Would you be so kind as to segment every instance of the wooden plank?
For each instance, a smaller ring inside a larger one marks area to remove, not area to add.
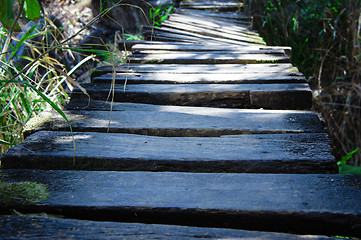
[[[117,43],[118,45],[118,49],[126,51],[130,51],[132,47],[133,46],[137,44],[154,44],[152,45],[159,44],[163,44],[168,43],[170,42],[158,41],[151,41],[139,40],[141,41],[135,40],[122,40]]]
[[[119,73],[151,73],[155,72],[160,73],[178,73],[191,74],[200,73],[198,74],[213,72],[211,73],[217,74],[230,73],[234,74],[253,73],[283,73],[281,72],[297,73],[299,72],[297,68],[288,63],[281,63],[279,64],[216,64],[212,65],[208,64],[160,64],[121,64],[113,66],[103,66],[95,68],[92,73],[92,77],[94,77],[108,73],[112,73],[114,70]]]
[[[190,14],[184,14],[174,13],[170,15],[169,16],[166,21],[171,20],[171,23],[172,22],[176,20],[176,22],[182,23],[182,20],[185,20],[185,22],[192,20],[199,23],[203,22],[204,26],[205,25],[207,24],[203,21],[210,21],[211,23],[209,27],[211,27],[215,24],[219,26],[220,25],[224,27],[228,27],[233,26],[235,27],[234,32],[236,32],[240,29],[237,28],[243,28],[247,29],[246,32],[250,32],[250,34],[256,33],[256,31],[252,29],[252,20],[246,19],[248,20],[238,20],[223,18],[216,17],[204,15]]]
[[[143,36],[146,41],[155,41],[174,42],[193,43],[200,43],[205,42],[198,38],[190,36],[181,36],[177,34],[172,34],[166,33],[155,35],[150,31],[145,31],[144,33],[143,31]],[[213,41],[213,40],[209,42],[215,43],[219,43],[219,41]]]
[[[199,10],[191,9],[186,9],[176,8],[173,14],[180,14],[188,16],[191,15],[200,15],[203,17],[215,17],[220,19],[224,18],[228,19],[241,20],[250,21],[252,20],[252,16],[248,16],[243,13],[237,12],[221,13],[223,12],[215,12]]]
[[[251,23],[243,23],[242,25],[238,23],[236,24],[232,24],[230,23],[217,21],[213,19],[198,17],[200,18],[189,16],[184,16],[173,14],[164,22],[162,24],[168,25],[175,24],[186,25],[193,28],[200,27],[214,32],[217,31],[235,35],[239,35],[258,39],[260,36],[256,31],[252,30]]]
[[[213,137],[225,135],[247,134],[306,133],[320,133],[324,132],[323,126],[320,121],[316,113],[307,111],[265,110],[249,110],[227,109],[195,107],[164,106],[127,103],[113,103],[111,115],[110,113],[110,103],[101,103],[92,101],[91,105],[87,101],[79,102],[72,100],[72,105],[68,106],[68,109],[77,104],[76,108],[84,107],[84,110],[63,110],[71,125],[74,132],[101,132],[124,133],[138,134],[158,136],[177,137]],[[69,131],[69,127],[66,121],[58,114],[54,111],[45,111],[28,122],[25,130],[26,136],[33,132],[42,130],[63,131]]]
[[[244,64],[267,63],[289,63],[290,59],[287,55],[283,54],[239,54],[235,53],[221,54],[216,54],[216,52],[172,52],[172,54],[137,54],[129,55],[127,58],[130,63],[146,63],[177,64]]]
[[[187,3],[182,1],[180,4],[180,7],[183,8],[196,9],[207,10],[220,11],[224,12],[229,11],[239,11],[243,5],[242,3]]]
[[[222,28],[213,28],[209,26],[204,27],[202,24],[194,25],[196,24],[190,24],[186,22],[179,22],[172,20],[167,20],[162,23],[162,27],[170,28],[175,29],[187,31],[195,33],[200,33],[207,36],[218,37],[227,38],[237,40],[245,40],[251,42],[264,43],[263,39],[260,37],[252,34],[248,34],[248,32],[237,32]]]
[[[220,36],[208,36],[197,33],[193,33],[185,31],[168,28],[156,28],[152,30],[145,29],[143,32],[143,35],[146,40],[154,40],[158,41],[163,38],[170,38],[182,41],[183,40],[199,42],[221,43],[234,44],[242,46],[257,45],[267,45],[262,41],[255,41],[254,39],[250,39],[246,38],[236,39],[224,38]]]
[[[210,227],[222,227],[264,231],[292,232],[302,234],[316,234],[350,236],[359,237],[361,230],[360,224],[361,218],[361,199],[360,176],[320,175],[251,174],[216,174],[125,172],[48,171],[7,170],[3,171],[9,179],[17,181],[29,180],[47,184],[50,192],[50,197],[45,202],[17,209],[23,211],[56,213],[71,217],[83,216],[94,219],[165,224],[183,224]]]
[[[153,171],[196,172],[281,173],[295,173],[299,174],[322,173],[337,173],[337,165],[332,153],[327,133],[265,134],[240,135],[217,137],[162,137],[112,133],[86,132],[39,131],[26,138],[24,142],[12,148],[1,156],[2,169],[9,169],[95,170],[124,171]],[[75,152],[73,138],[76,145]]]
[[[153,28],[148,26],[143,26],[143,35],[154,35],[155,37],[164,35],[165,36],[173,36],[177,35],[181,37],[192,39],[192,38],[197,38],[204,41],[209,40],[236,44],[241,43],[255,44],[262,45],[266,45],[262,38],[250,37],[238,36],[219,32],[218,34],[213,31],[201,30],[203,31],[189,31],[189,29],[176,28],[172,27]]]
[[[214,73],[200,74],[171,73],[117,73],[114,75],[111,73],[92,78],[92,82],[99,83],[108,83],[115,80],[116,83],[139,84],[153,84],[157,83],[164,84],[235,84],[261,84],[268,83],[266,84],[275,83],[306,83],[305,77],[300,73],[290,73],[285,72],[281,73],[246,73],[230,74],[224,73],[220,74]]]
[[[194,50],[183,51],[182,49],[178,50],[172,49],[171,50],[165,49],[157,49],[133,50],[132,48],[132,54],[148,54],[146,55],[153,54],[172,54],[176,53],[176,54],[185,52],[196,53],[209,53],[222,55],[229,54],[279,54],[277,55],[285,54],[285,51],[282,49],[251,49],[243,48],[245,49],[220,49],[202,50],[203,49],[198,50],[197,48],[193,48]]]
[[[180,13],[173,13],[173,14],[169,16],[174,18],[172,19],[179,19],[176,21],[182,22],[183,19],[186,22],[191,21],[194,23],[199,23],[202,25],[207,25],[206,20],[210,23],[209,27],[215,27],[215,26],[223,28],[228,28],[230,31],[233,26],[235,32],[240,31],[245,31],[250,34],[254,34],[258,35],[256,30],[252,30],[252,21],[247,21],[236,19],[226,18],[222,18],[215,16],[211,16],[207,14],[201,14],[192,12],[184,14]]]
[[[42,217],[10,216],[0,216],[0,225],[3,226],[0,230],[0,238],[3,239],[95,239],[168,239],[183,239],[198,240],[202,238],[209,239],[227,239],[231,238],[244,239],[254,238],[288,240],[301,240],[306,237],[289,234],[261,232],[214,228],[206,228],[179,226],[129,223],[106,222],[102,222],[68,219],[61,219]],[[323,236],[306,236],[310,240],[326,240],[331,239]]]
[[[312,105],[312,92],[307,84],[289,83],[291,84],[179,84],[175,85],[165,84],[130,84],[125,86],[120,84],[114,85],[114,101],[121,102],[147,103],[152,104],[190,106],[220,107],[239,108],[257,108],[280,109],[309,109]],[[104,100],[111,99],[110,89],[113,89],[110,84],[83,84],[91,99],[98,100]],[[88,96],[84,95],[78,88],[75,88],[71,95],[72,98],[81,98],[88,99]]]
[[[179,19],[189,20],[191,19],[195,21],[201,21],[205,19],[211,22],[211,26],[213,26],[213,24],[217,24],[219,26],[231,26],[231,25],[235,27],[248,28],[248,29],[253,32],[257,32],[254,30],[249,29],[249,28],[252,24],[253,19],[252,17],[240,18],[236,19],[231,16],[236,16],[231,14],[233,13],[216,13],[208,11],[187,10],[185,13],[184,10],[178,11],[177,9],[175,12],[170,15],[169,14],[169,18],[173,17]],[[239,29],[235,29],[236,32]],[[221,17],[223,16],[228,16],[226,17]],[[220,16],[217,15],[220,14]]]
[[[209,29],[205,28],[202,26],[197,26],[197,27],[189,25],[190,24],[172,22],[168,21],[166,21],[162,23],[162,29],[174,29],[193,33],[200,34],[211,37],[223,38],[252,43],[261,44],[265,45],[265,43],[261,37],[251,36],[248,35],[243,33],[237,33],[225,30],[220,29],[214,30],[216,29]],[[149,27],[148,30],[150,30]]]
[[[257,52],[262,53],[271,53],[269,52],[280,53],[291,52],[292,49],[290,47],[276,46],[248,46],[240,48],[233,45],[228,46],[221,44],[188,44],[170,43],[166,43],[160,44],[160,42],[154,44],[150,43],[144,43],[134,44],[131,48],[132,52],[144,50],[154,50],[177,51],[235,51],[247,53],[259,51]]]

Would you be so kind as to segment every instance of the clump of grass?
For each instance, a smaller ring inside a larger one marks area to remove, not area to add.
[[[255,17],[256,28],[258,28],[264,38],[269,45],[284,45],[292,47],[292,63],[298,67],[306,76],[314,92],[314,107],[317,111],[321,111],[326,121],[329,133],[332,137],[336,156],[339,159],[361,146],[361,125],[359,120],[361,116],[361,64],[360,19],[361,1],[342,0],[330,0],[315,1],[299,0],[295,1],[287,0],[271,0],[266,2],[259,0],[248,0],[248,8]],[[350,164],[361,166],[361,152],[356,152]]]
[[[150,18],[152,21],[154,27],[160,27],[162,22],[163,22],[167,19],[169,15],[173,13],[175,8],[174,5],[169,5],[165,6],[160,6],[157,8],[151,8],[149,14]]]
[[[0,121],[1,125],[0,129],[1,153],[5,152],[10,147],[17,144],[23,140],[22,131],[29,119],[50,106],[61,112],[61,106],[64,105],[68,97],[66,89],[66,85],[70,86],[69,78],[66,67],[61,61],[65,53],[55,47],[57,43],[54,30],[50,24],[51,20],[47,19],[46,23],[40,23],[36,24],[24,33],[15,35],[3,27],[0,28],[0,47],[2,50],[0,57]],[[12,39],[13,44],[7,42],[9,38]],[[49,41],[50,36],[54,41]]]

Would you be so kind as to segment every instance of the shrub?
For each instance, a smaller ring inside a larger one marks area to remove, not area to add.
[[[248,0],[248,9],[255,17],[256,26],[268,44],[273,45],[286,45],[292,47],[292,63],[298,67],[306,76],[314,92],[315,100],[314,108],[322,112],[327,124],[329,133],[332,137],[336,155],[339,159],[356,148],[361,146],[361,125],[360,121],[361,109],[360,60],[361,56],[360,41],[360,16],[361,0],[323,0],[319,1],[305,0],[271,0],[267,1],[257,0]],[[352,159],[354,165],[361,165],[361,153],[357,152]]]

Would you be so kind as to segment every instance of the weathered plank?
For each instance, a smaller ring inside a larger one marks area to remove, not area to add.
[[[312,105],[312,93],[308,85],[304,83],[274,84],[179,84],[175,85],[167,84],[130,84],[125,86],[121,84],[116,84],[113,89],[110,84],[93,83],[95,84],[82,84],[92,100],[103,100],[112,99],[112,92],[114,92],[114,101],[121,102],[147,103],[152,104],[190,106],[220,107],[239,108],[254,108],[277,109],[309,109]],[[71,94],[71,98],[83,98],[88,99],[88,96],[84,95],[77,87]]]
[[[325,131],[316,113],[307,111],[265,110],[249,110],[227,109],[195,107],[164,106],[127,103],[113,103],[111,115],[110,113],[110,103],[102,102],[93,102],[86,108],[89,110],[68,110],[64,112],[71,125],[74,132],[100,132],[127,133],[158,136],[179,137],[212,137],[224,135],[249,134],[292,133],[321,133]],[[58,114],[54,111],[46,111],[29,121],[25,131],[28,133],[44,130],[54,130],[59,131],[70,130],[67,122]],[[72,100],[72,105],[78,107],[76,108],[88,106],[88,101],[78,102]]]
[[[160,137],[125,134],[112,134],[93,132],[74,133],[59,131],[39,131],[30,136],[21,144],[12,148],[1,156],[2,168],[7,169],[17,168],[30,169],[55,169],[131,171],[159,171],[192,172],[234,172],[265,173],[337,173],[337,167],[334,157],[332,156],[327,135],[322,133],[270,134],[239,135],[218,137],[191,137],[187,138],[179,137]],[[74,151],[73,138],[77,148]]]
[[[143,36],[146,41],[154,41],[173,42],[192,43],[202,43],[205,42],[195,37],[187,36],[181,36],[177,34],[169,34],[155,35],[150,31],[145,31],[144,33],[143,31]],[[208,41],[214,43],[219,43],[219,41]]]
[[[222,38],[248,42],[253,43],[264,44],[263,40],[260,36],[256,36],[245,31],[241,32],[237,32],[222,28],[211,28],[210,26],[204,27],[203,25],[199,24],[198,25],[194,24],[184,23],[185,22],[180,23],[175,21],[166,20],[168,21],[163,22],[162,24],[162,28],[174,29],[201,34],[206,36]]]
[[[144,38],[147,40],[153,39],[154,40],[165,38],[170,38],[182,40],[190,40],[196,42],[200,42],[221,43],[223,42],[229,44],[234,44],[246,46],[251,45],[265,45],[265,43],[261,41],[255,41],[254,39],[242,38],[238,39],[224,38],[220,36],[209,36],[203,35],[199,33],[194,33],[182,30],[178,30],[169,28],[163,28],[156,28],[149,30],[145,29],[143,32]]]
[[[237,2],[222,3],[216,2],[209,3],[203,2],[205,3],[197,2],[186,2],[182,1],[180,4],[180,7],[183,8],[195,9],[210,10],[225,12],[230,11],[239,11],[243,5],[243,3]]]
[[[166,32],[175,33],[183,35],[197,36],[198,34],[202,36],[209,37],[217,39],[228,39],[247,43],[265,45],[265,43],[262,38],[254,36],[247,36],[244,34],[237,34],[233,33],[233,34],[222,31],[219,28],[218,31],[211,30],[200,27],[193,27],[188,25],[182,24],[164,22],[162,24],[162,28],[153,28],[149,26],[144,26],[143,29],[153,32],[155,34]]]
[[[153,72],[162,73],[182,73],[186,74],[205,73],[209,73],[210,71],[215,74],[224,73],[234,74],[251,73],[271,73],[284,72],[297,73],[299,72],[297,68],[288,63],[282,63],[278,64],[216,64],[212,65],[208,64],[160,64],[121,64],[114,66],[104,66],[98,67],[93,70],[92,75],[94,77],[107,73],[111,73],[114,71],[122,73],[155,73]]]
[[[195,43],[196,41],[193,43],[186,42],[168,41],[155,41],[154,39],[151,41],[145,41],[147,40],[137,41],[127,40],[118,42],[118,48],[121,50],[125,50],[130,51],[132,46],[133,46],[137,44],[158,45],[170,44],[177,45],[189,45],[196,44],[200,46],[204,46],[203,45],[212,47],[213,46],[223,46],[224,50],[226,48],[232,48],[238,47],[239,50],[239,44],[217,43],[206,42],[202,42],[202,44],[199,44]],[[282,50],[283,48],[286,52],[287,50],[292,48],[288,47],[281,47]],[[274,47],[266,46],[258,46],[261,47],[273,48]],[[246,44],[247,48],[248,47],[252,45]],[[255,45],[254,45],[254,46],[258,47]]]
[[[176,64],[244,64],[267,63],[289,63],[290,59],[287,55],[283,54],[241,54],[233,53],[221,54],[217,54],[217,52],[175,52],[175,51],[170,54],[134,54],[127,57],[128,62],[133,63],[143,63]]]
[[[49,186],[50,195],[49,199],[42,203],[18,209],[19,211],[44,212],[61,214],[67,217],[83,217],[101,220],[130,221],[165,224],[183,224],[210,227],[222,227],[270,231],[349,236],[360,236],[361,232],[360,222],[361,218],[361,176],[321,175],[249,174],[215,174],[123,172],[50,171],[4,170],[7,178],[17,181],[28,180],[44,183]]]
[[[190,31],[189,28],[191,27],[178,28],[171,27],[153,28],[149,26],[143,26],[143,33],[149,33],[153,35],[169,34],[178,35],[182,37],[192,37],[199,40],[216,40],[220,42],[231,43],[240,43],[245,42],[243,43],[253,44],[266,45],[264,41],[260,38],[256,36],[251,36],[233,35],[224,33],[216,34],[212,31],[206,29],[195,31]]]
[[[183,21],[186,22],[200,23],[202,25],[207,25],[205,21],[211,22],[209,23],[211,24],[207,27],[219,27],[223,29],[226,28],[230,28],[231,26],[235,27],[233,32],[238,32],[240,29],[245,30],[251,34],[254,35],[259,35],[254,33],[258,32],[252,29],[252,23],[253,19],[251,18],[239,19],[228,18],[224,18],[216,17],[210,14],[202,14],[192,11],[185,14],[181,12],[177,11],[176,12],[170,15],[166,20],[170,19],[171,21],[183,23]],[[226,14],[222,15],[225,16]]]
[[[257,36],[259,35],[256,31],[252,29],[252,20],[248,19],[243,19],[221,18],[210,15],[212,12],[206,12],[210,14],[201,14],[198,12],[205,12],[203,11],[189,11],[185,14],[177,10],[168,18],[172,18],[172,21],[188,23],[192,25],[199,24],[206,27],[208,21],[209,23],[208,27],[226,29],[230,30],[234,27],[234,32],[243,32],[248,34]],[[230,14],[226,14],[227,16],[231,16]]]
[[[248,16],[243,13],[237,12],[229,13],[215,12],[199,10],[191,9],[186,9],[176,8],[173,14],[181,14],[186,16],[193,15],[205,17],[215,17],[219,19],[225,18],[226,19],[242,20],[247,21],[251,21],[253,18],[250,16]]]
[[[95,77],[92,78],[92,82],[105,83],[115,81],[117,83],[138,84],[153,84],[157,83],[164,84],[231,84],[261,84],[268,83],[266,84],[277,83],[306,83],[305,77],[299,73],[289,73],[285,72],[281,73],[269,73],[263,72],[265,73],[231,74],[224,73],[220,74],[213,73],[201,74],[169,73],[115,73],[117,74],[110,73]]]
[[[195,240],[204,239],[227,239],[231,238],[244,239],[248,239],[252,238],[288,240],[301,240],[306,238],[310,240],[324,240],[331,239],[324,236],[300,236],[288,234],[264,232],[259,232],[227,229],[215,228],[206,228],[179,226],[129,223],[102,222],[67,219],[60,219],[41,217],[9,216],[0,216],[0,239],[87,239],[85,240],[94,239],[179,239],[191,239]]]
[[[264,49],[252,50],[244,49],[234,50],[230,50],[226,49],[226,50],[221,49],[217,50],[218,49],[213,49],[208,51],[206,50],[201,50],[195,49],[192,51],[190,50],[185,53],[209,53],[221,55],[230,54],[272,54],[281,55],[286,53],[283,49]],[[170,50],[164,49],[165,50],[159,49],[153,49],[137,50],[133,50],[132,48],[132,54],[148,54],[146,55],[153,54],[167,54],[182,53],[186,51],[181,50],[183,49],[178,50],[172,49],[174,50]]]
[[[152,50],[175,51],[230,51],[248,53],[286,53],[287,55],[292,52],[290,47],[285,47],[281,46],[277,47],[271,46],[249,46],[240,48],[233,45],[228,46],[221,44],[188,44],[170,43],[166,43],[160,44],[159,42],[156,44],[148,43],[142,44],[144,43],[135,44],[131,47],[131,51],[133,52],[145,50]]]

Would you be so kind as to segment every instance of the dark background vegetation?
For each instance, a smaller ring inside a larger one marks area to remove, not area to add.
[[[328,131],[332,138],[335,154],[338,159],[357,148],[361,146],[361,116],[360,51],[360,0],[247,0],[248,12],[255,16],[255,26],[264,38],[268,45],[292,46],[292,63],[298,67],[301,72],[305,74],[314,93],[314,107],[316,111],[320,111],[325,119]],[[350,164],[361,166],[361,150],[353,155]]]

